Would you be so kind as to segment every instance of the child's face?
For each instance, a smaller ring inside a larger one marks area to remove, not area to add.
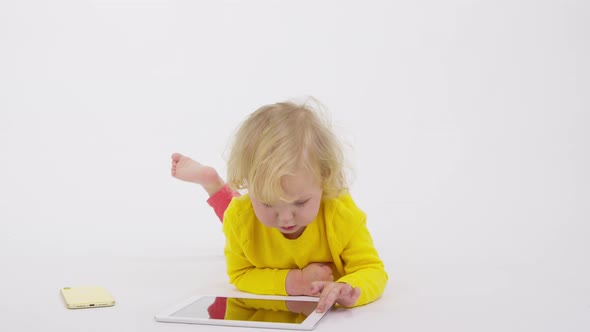
[[[321,182],[307,171],[301,171],[292,176],[286,176],[281,179],[281,184],[290,201],[280,201],[269,203],[260,201],[251,194],[250,196],[255,213],[258,219],[265,225],[269,227],[276,228],[283,233],[286,238],[293,239],[298,238],[303,232],[306,226],[310,224],[316,217],[319,210],[322,193]]]

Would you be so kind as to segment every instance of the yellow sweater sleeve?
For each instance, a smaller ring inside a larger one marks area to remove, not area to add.
[[[345,275],[336,281],[346,283],[354,287],[359,287],[361,290],[361,294],[355,306],[363,305],[373,301],[380,297],[383,292],[387,282],[388,278],[387,274],[384,269],[384,266],[378,255],[376,250],[373,245],[371,237],[365,225],[363,224],[357,228],[350,240],[341,253],[341,259],[345,262],[344,267]]]
[[[223,230],[226,238],[226,242],[224,252],[226,259],[227,272],[231,283],[235,285],[239,290],[257,294],[280,295],[288,295],[285,286],[286,277],[290,269],[269,268],[265,267],[258,268],[246,257],[246,253],[251,251],[249,250],[250,242],[249,231],[246,226],[250,221],[239,218],[240,206],[243,202],[238,199],[233,199],[225,213],[224,219]],[[260,241],[255,245],[259,246],[264,245],[264,241]],[[272,252],[272,248],[268,248],[268,252]]]
[[[372,302],[381,296],[388,281],[388,277],[383,264],[373,243],[372,238],[366,226],[366,215],[357,207],[350,196],[346,195],[331,202],[327,208],[326,215],[328,234],[333,252],[333,256],[340,259],[335,259],[336,265],[342,269],[343,276],[336,281],[341,282],[360,288],[361,294],[354,306],[359,306]]]

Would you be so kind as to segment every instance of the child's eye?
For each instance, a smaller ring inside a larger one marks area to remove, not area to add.
[[[268,208],[273,207],[271,205],[266,203],[262,203],[262,205],[266,208]]]
[[[309,200],[304,200],[306,201],[301,201],[295,202],[295,204],[296,206],[301,207],[305,205]]]

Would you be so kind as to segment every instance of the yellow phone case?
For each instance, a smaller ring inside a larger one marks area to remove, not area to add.
[[[103,307],[114,306],[115,301],[105,288],[96,286],[89,286],[87,287],[65,287],[61,289],[61,293],[65,301],[67,308],[71,309],[86,308]]]

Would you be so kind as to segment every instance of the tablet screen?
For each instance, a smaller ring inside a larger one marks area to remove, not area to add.
[[[290,300],[241,298],[230,297],[203,296],[190,303],[176,312],[170,314],[171,317],[180,318],[196,319],[219,320],[248,321],[297,324],[303,322],[309,315],[315,311],[318,302]]]

